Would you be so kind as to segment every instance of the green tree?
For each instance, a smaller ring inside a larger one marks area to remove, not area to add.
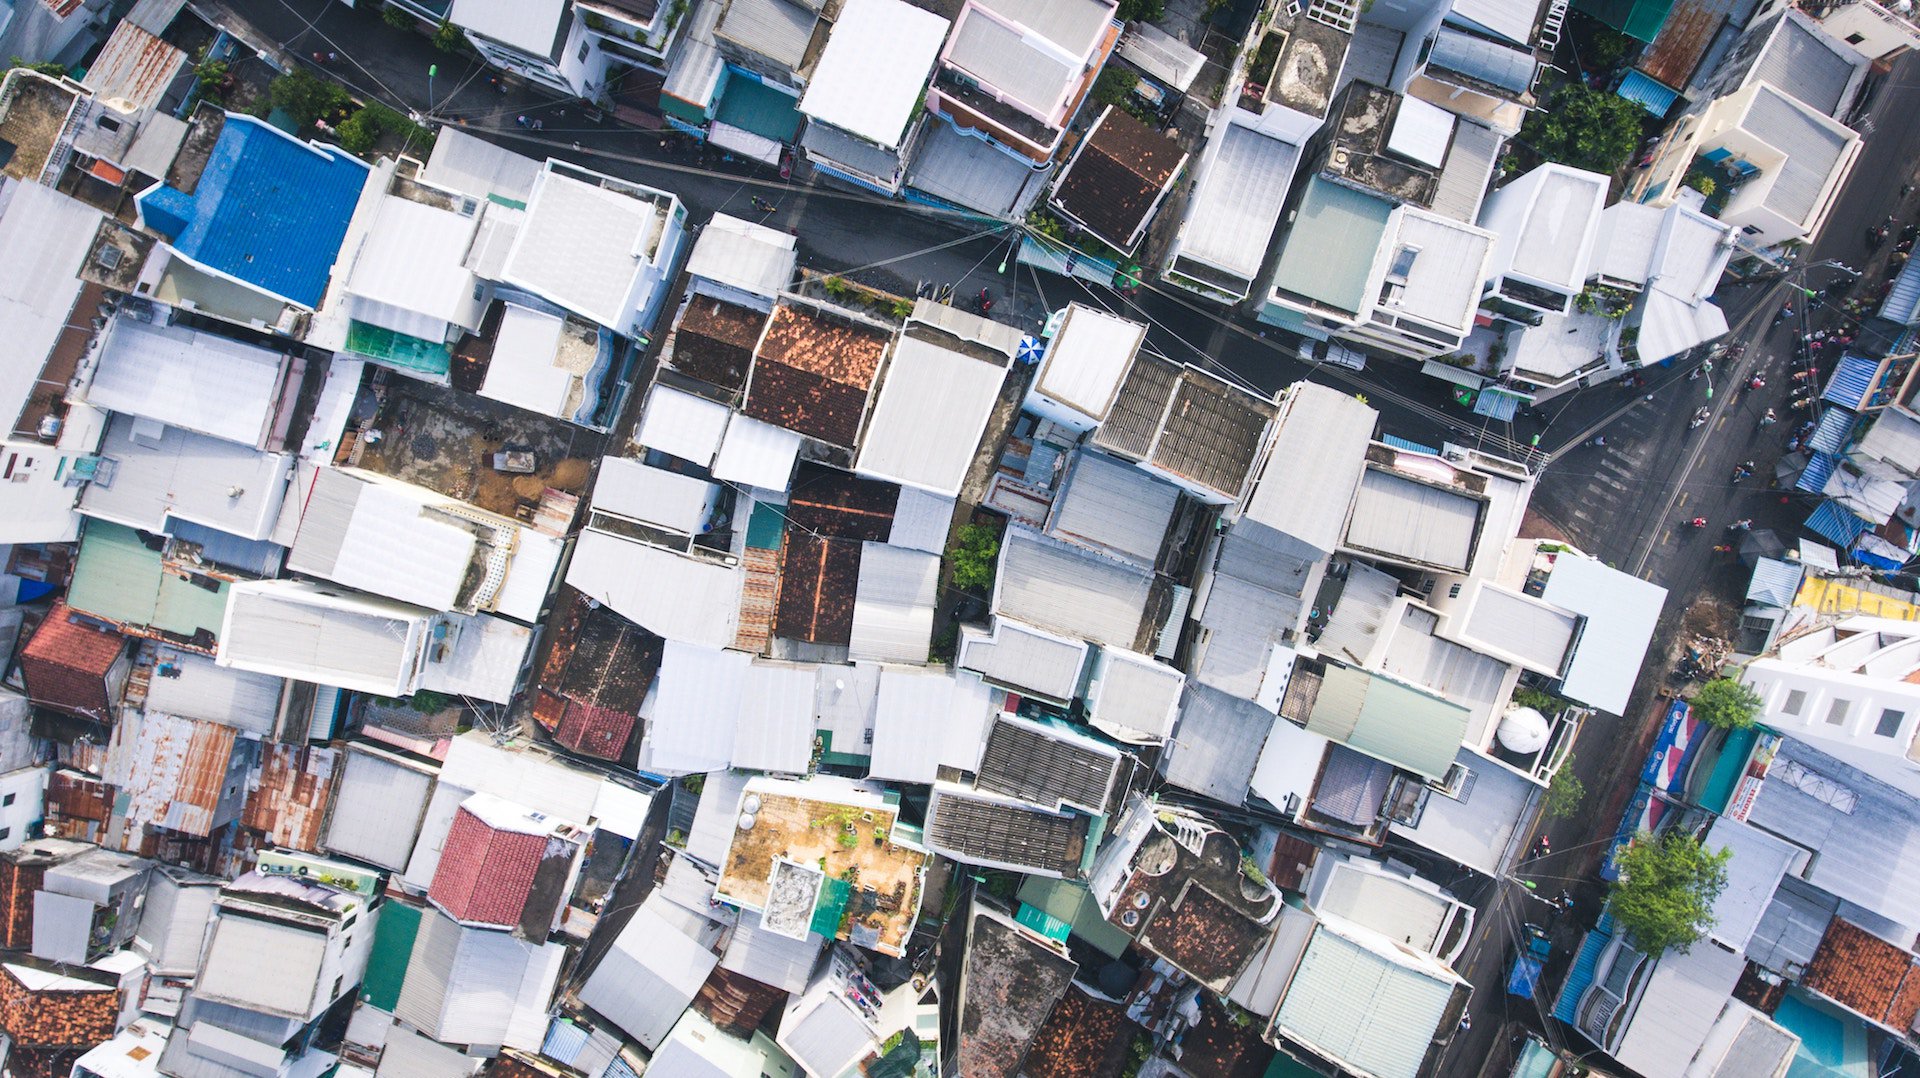
[[[1547,818],[1554,819],[1571,817],[1577,813],[1586,795],[1584,784],[1573,772],[1574,759],[1570,754],[1556,771],[1544,797],[1542,811]]]
[[[1689,702],[1691,709],[1702,719],[1713,726],[1722,729],[1741,729],[1752,725],[1763,703],[1758,694],[1738,680],[1723,677],[1707,682]]]
[[[1683,832],[1669,832],[1656,838],[1643,833],[1616,859],[1620,874],[1610,891],[1608,908],[1642,951],[1654,956],[1671,949],[1686,952],[1713,924],[1712,905],[1726,883],[1730,848],[1708,853],[1696,838]]]
[[[363,108],[338,125],[335,131],[340,145],[351,153],[365,154],[373,150],[377,144],[382,131],[376,117],[371,115],[369,110]]]
[[[995,566],[1000,544],[998,531],[989,525],[968,524],[959,529],[955,542],[947,554],[952,567],[954,586],[964,591],[985,591],[991,587],[995,574]]]
[[[1155,22],[1164,16],[1164,0],[1120,0],[1117,15],[1123,21],[1136,21]]]
[[[1640,142],[1647,114],[1639,105],[1615,94],[1592,90],[1578,83],[1565,83],[1552,93],[1544,108],[1529,113],[1523,125],[1521,141],[1547,160],[1610,175],[1626,163]]]
[[[300,126],[311,126],[315,121],[328,117],[349,107],[353,100],[344,88],[303,70],[299,70],[276,78],[269,84],[267,96],[273,106],[285,110]]]
[[[461,30],[449,21],[443,21],[435,30],[432,36],[433,45],[442,52],[456,52],[462,49],[465,43],[465,37]]]
[[[66,77],[70,72],[66,65],[48,61],[30,63],[17,56],[10,58],[8,69],[25,67],[38,73],[56,78]]]
[[[1091,92],[1091,96],[1097,104],[1106,105],[1124,104],[1128,99],[1138,84],[1138,76],[1117,66],[1108,66],[1101,71]]]
[[[382,18],[388,25],[398,29],[411,29],[416,25],[416,21],[410,13],[394,4],[387,4],[382,12]]]

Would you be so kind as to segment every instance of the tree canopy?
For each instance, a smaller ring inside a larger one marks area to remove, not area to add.
[[[1723,677],[1707,682],[1689,702],[1691,709],[1704,721],[1715,727],[1723,729],[1736,729],[1752,726],[1764,702],[1752,689],[1735,679]]]
[[[1548,160],[1609,175],[1626,163],[1639,144],[1646,113],[1638,104],[1611,93],[1592,90],[1579,83],[1565,83],[1552,92],[1544,107],[1528,114],[1522,128],[1521,142]]]
[[[1642,834],[1616,858],[1620,874],[1609,895],[1609,906],[1617,923],[1629,933],[1637,946],[1651,956],[1670,950],[1686,951],[1713,926],[1712,905],[1726,884],[1730,849],[1709,853],[1692,834],[1669,832],[1658,837]]]

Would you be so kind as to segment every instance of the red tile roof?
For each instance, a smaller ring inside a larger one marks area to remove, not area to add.
[[[863,392],[872,385],[892,335],[886,330],[808,306],[782,302],[775,309],[758,352],[758,356]]]
[[[1920,957],[1897,945],[1884,940],[1842,919],[1832,921],[1801,981],[1804,987],[1818,992],[1873,1021],[1903,1033],[1912,1028],[1920,1004]]]
[[[554,732],[555,740],[566,748],[584,755],[606,760],[619,760],[637,721],[637,714],[616,709],[593,705],[574,700],[568,700]]]
[[[1126,1017],[1125,1007],[1093,998],[1078,987],[1070,987],[1029,1047],[1022,1069],[1027,1078],[1116,1078],[1124,1070],[1130,1046],[1135,1036],[1145,1032]]]
[[[70,620],[71,611],[63,600],[55,603],[21,653],[20,664],[29,695],[36,704],[77,714],[98,721],[110,721],[113,706],[106,678],[122,653],[127,638],[116,632],[105,631]]]
[[[867,389],[762,357],[756,363],[744,411],[749,416],[840,447],[852,448],[858,435],[867,402]]]
[[[547,836],[495,829],[464,806],[458,810],[429,889],[429,898],[455,919],[463,922],[510,927],[519,924],[548,843]]]

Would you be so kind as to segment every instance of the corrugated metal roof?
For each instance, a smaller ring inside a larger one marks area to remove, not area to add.
[[[993,682],[1062,702],[1072,699],[1077,690],[1088,647],[1082,642],[1065,639],[1010,618],[996,617],[991,635],[969,627],[963,627],[956,665],[976,672]]]
[[[738,771],[722,770],[707,773],[693,822],[689,829],[685,849],[687,853],[715,867],[722,865],[733,836],[742,793],[751,776]]]
[[[1236,807],[1244,802],[1262,748],[1277,718],[1254,703],[1190,681],[1186,686],[1181,701],[1178,736],[1170,752],[1162,756],[1161,771],[1169,783]]]
[[[1713,821],[1702,843],[1709,852],[1732,850],[1726,882],[1712,904],[1713,925],[1710,934],[1712,940],[1731,948],[1737,954],[1745,950],[1784,875],[1799,856],[1795,846],[1732,817],[1719,817]]]
[[[453,24],[535,56],[554,58],[556,36],[562,32],[568,12],[566,0],[455,0],[449,16]]]
[[[92,521],[86,529],[74,565],[67,600],[72,608],[125,626],[160,630],[204,648],[211,648],[219,632],[227,604],[227,583],[208,577],[188,577],[165,566],[160,550],[150,548],[133,529],[106,521]]]
[[[36,386],[44,360],[62,334],[83,285],[77,275],[104,217],[100,212],[49,187],[28,183],[8,184],[0,211],[0,255],[12,269],[0,283],[0,337],[21,360],[0,369],[0,410],[17,417]]]
[[[1517,94],[1527,92],[1533,81],[1535,62],[1531,52],[1516,49],[1448,27],[1442,27],[1434,41],[1427,61],[1430,66],[1454,72]]]
[[[1920,263],[1910,259],[1901,268],[1879,310],[1879,316],[1905,326],[1911,326],[1920,321]]]
[[[127,18],[118,23],[81,82],[103,101],[111,101],[117,108],[123,101],[129,106],[127,111],[136,112],[158,107],[172,82],[188,64],[187,54]]]
[[[346,283],[355,319],[439,344],[449,338],[449,325],[476,330],[483,309],[474,296],[479,281],[467,262],[481,221],[477,203],[454,200],[455,209],[391,194],[382,196],[373,221],[353,261]]]
[[[731,763],[738,768],[799,773],[807,769],[814,737],[812,691],[816,675],[813,668],[754,661],[745,670],[731,749]]]
[[[879,543],[863,542],[848,655],[855,660],[910,663],[924,662],[930,647],[940,565],[937,555]]]
[[[1716,946],[1695,946],[1685,952],[1670,951],[1659,957],[1641,992],[1638,1002],[1613,1054],[1623,1065],[1640,1072],[1670,1069],[1676,1060],[1695,1058],[1745,969],[1745,958]]]
[[[1306,1045],[1348,1069],[1380,1078],[1415,1078],[1449,1005],[1456,981],[1435,970],[1416,967],[1393,957],[1390,943],[1363,929],[1351,929],[1353,939],[1322,924],[1313,934],[1274,1019],[1274,1032]]]
[[[969,673],[954,674],[935,669],[921,671],[891,666],[881,669],[869,768],[870,776],[902,782],[932,783],[943,766],[971,772],[979,764],[993,692],[979,677]]]
[[[1824,410],[1813,433],[1805,444],[1811,451],[1839,455],[1852,439],[1852,435],[1859,418],[1857,414],[1843,407]]]
[[[1830,454],[1815,453],[1810,456],[1795,484],[1796,489],[1818,494],[1822,492],[1831,477],[1838,462],[1838,458]]]
[[[1483,583],[1476,590],[1474,605],[1466,620],[1465,634],[1549,676],[1557,675],[1566,663],[1570,646],[1579,627],[1579,618],[1524,594]]]
[[[818,11],[801,3],[792,3],[787,0],[728,0],[715,30],[715,35],[790,69],[799,69],[819,18]]]
[[[1764,204],[1791,222],[1805,223],[1814,215],[1829,181],[1835,179],[1835,172],[1854,136],[1829,118],[1762,83],[1754,95],[1741,125],[1749,134],[1786,155],[1765,195]]]
[[[1639,105],[1655,118],[1663,118],[1678,98],[1678,92],[1663,85],[1653,78],[1637,70],[1631,70],[1622,80],[1616,91],[1620,96]]]
[[[627,517],[689,535],[698,532],[705,519],[708,504],[717,490],[713,483],[685,474],[651,466],[632,458],[603,456],[593,490],[592,505],[594,509]]]
[[[825,943],[821,935],[809,931],[801,940],[763,929],[759,912],[743,912],[720,961],[721,968],[744,975],[786,991],[796,993],[804,990]]]
[[[999,355],[996,362],[925,339],[911,331],[901,336],[876,401],[857,457],[856,472],[948,495],[957,495],[982,439],[1011,359]]]
[[[1369,672],[1349,667],[1328,665],[1306,729],[1435,780],[1446,774],[1459,750],[1470,716],[1468,709]]]
[[[1165,82],[1184,94],[1189,90],[1206,63],[1204,54],[1147,22],[1131,22],[1116,49],[1117,54],[1159,81]]]
[[[962,71],[975,80],[993,88],[1032,115],[1047,121],[1079,72],[1078,65],[1070,65],[1060,52],[1045,47],[1052,44],[1042,35],[1030,43],[1025,28],[995,19],[974,4],[963,8],[942,61]],[[1064,8],[1090,6],[1076,2],[1060,4]]]
[[[813,1006],[803,1014],[789,1013],[783,1023],[780,1040],[782,1046],[809,1074],[840,1074],[875,1048],[872,1030],[848,1002],[835,992],[819,993]]]
[[[1476,222],[1497,160],[1506,140],[1505,136],[1489,127],[1462,119],[1457,123],[1445,164],[1437,180],[1431,208],[1435,213],[1453,220],[1471,224]]]
[[[1205,263],[1251,282],[1259,272],[1280,215],[1300,156],[1299,146],[1260,133],[1248,127],[1229,122],[1216,137],[1220,144],[1201,172],[1189,202],[1191,209],[1180,231],[1179,256]]]
[[[650,1050],[658,1046],[719,961],[714,954],[660,911],[665,900],[651,897],[640,906],[581,987],[579,1000],[618,1026]]]
[[[889,545],[938,554],[944,552],[948,534],[953,524],[955,499],[912,487],[902,487],[887,540]]]
[[[1862,520],[1835,501],[1827,501],[1818,506],[1803,524],[1807,529],[1843,547],[1848,547],[1871,527],[1867,522]]]
[[[219,881],[210,877],[198,878],[183,870],[161,869],[151,874],[137,938],[151,970],[157,975],[192,975],[197,969],[219,889]]]
[[[1309,179],[1301,202],[1288,227],[1275,272],[1274,287],[1348,314],[1357,314],[1369,306],[1367,290],[1378,246],[1384,245],[1395,204],[1374,194],[1335,183],[1317,174]]]
[[[435,186],[480,197],[495,196],[523,203],[530,197],[534,181],[542,169],[541,162],[455,128],[436,138],[432,152],[421,178]]]
[[[1343,544],[1364,551],[1463,572],[1470,567],[1486,503],[1461,491],[1426,483],[1388,469],[1370,466],[1363,472],[1352,505]]]
[[[1263,472],[1245,506],[1246,517],[1295,538],[1321,552],[1331,552],[1338,543],[1344,518],[1363,474],[1365,450],[1379,416],[1377,410],[1352,395],[1313,383],[1300,383],[1291,390]]]
[[[166,659],[171,671],[151,679],[146,704],[147,710],[219,723],[262,736],[272,732],[285,683],[283,678],[221,666],[211,658],[182,652],[169,652]]]
[[[666,639],[718,647],[730,646],[735,638],[743,579],[739,569],[685,556],[667,550],[589,529],[578,538],[566,582],[642,627]]]
[[[789,486],[802,441],[802,435],[741,414],[734,414],[729,421],[722,444],[713,463],[712,472],[715,478],[774,491],[785,491]]]
[[[907,185],[936,199],[996,217],[1019,217],[1053,174],[1051,169],[1036,169],[981,139],[964,134],[945,120],[929,123],[907,169]]]
[[[258,918],[225,914],[213,921],[211,940],[194,987],[196,996],[302,1021],[314,1016],[331,998],[322,998],[331,985],[319,985],[327,948],[327,933]],[[262,976],[263,970],[273,970],[273,976]]]
[[[751,661],[748,654],[668,640],[665,644],[646,734],[648,761],[652,768],[668,772],[706,772],[725,769],[730,764]]]
[[[394,1029],[388,1036],[375,1073],[376,1078],[465,1078],[475,1070],[475,1061],[453,1048],[410,1030]]]
[[[1173,666],[1155,661],[1151,657],[1120,649],[1102,648],[1096,661],[1097,683],[1088,690],[1086,704],[1089,721],[1103,728],[1114,728],[1137,737],[1160,739],[1171,736],[1178,714],[1179,702],[1186,679],[1186,675]]]
[[[435,780],[433,775],[361,746],[350,746],[344,757],[342,775],[323,841],[326,848],[396,872],[406,868]]]
[[[793,234],[717,212],[703,228],[690,254],[687,269],[689,274],[771,298],[786,290],[792,279],[797,257],[797,239]]]
[[[1920,868],[1920,803],[1896,789],[1806,743],[1789,737],[1784,740],[1745,822],[1820,853],[1802,873],[1807,882],[1903,925],[1920,922],[1920,893],[1909,885]]]
[[[1089,54],[1116,16],[1116,4],[1111,0],[979,0],[980,4],[1069,54],[1083,56]]]
[[[1046,534],[1148,567],[1153,567],[1167,535],[1180,494],[1179,489],[1139,468],[1107,456],[1083,449],[1075,454],[1050,510]]]
[[[202,837],[226,821],[215,817],[223,805],[223,792],[237,763],[243,768],[258,750],[258,741],[236,741],[237,731],[231,727],[148,712],[136,720],[125,716],[116,728],[110,754],[115,765],[124,760],[125,772],[112,765],[107,779],[122,790],[128,822],[171,828]]]
[[[1132,647],[1139,636],[1152,582],[1151,573],[1091,554],[1016,526],[1004,535],[994,598],[995,612],[1091,642]]]
[[[1033,385],[1033,392],[1076,410],[1093,419],[1104,420],[1113,405],[1146,332],[1147,326],[1091,307],[1071,303],[1041,361]]]
[[[840,129],[887,149],[900,147],[950,25],[947,19],[899,0],[849,0],[843,6],[801,100],[800,110],[816,121]]]
[[[1791,9],[1756,64],[1753,77],[1780,88],[1810,107],[1828,116],[1837,116],[1852,100],[1848,91],[1869,60],[1824,32],[1809,19]]]
[[[730,412],[725,406],[665,385],[656,385],[649,392],[634,441],[640,445],[705,466],[710,465],[721,446],[728,424]]]
[[[1866,403],[1874,388],[1873,383],[1880,370],[1881,360],[1849,352],[1837,363],[1822,392],[1822,398],[1846,408],[1857,410]]]

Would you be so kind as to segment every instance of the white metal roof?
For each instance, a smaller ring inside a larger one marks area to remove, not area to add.
[[[650,768],[666,772],[706,772],[726,769],[730,763],[751,661],[745,653],[683,643],[669,639],[665,644],[646,736]]]
[[[890,666],[881,670],[869,770],[871,777],[903,782],[932,783],[942,765],[968,771],[976,769],[982,750],[994,691],[975,674],[963,672],[957,674],[935,669],[919,670]]]
[[[1744,955],[1701,942],[1685,952],[1669,951],[1658,958],[1612,1055],[1624,1066],[1640,1073],[1670,1073],[1678,1062],[1691,1060],[1700,1049],[1746,968]]]
[[[568,14],[566,0],[455,0],[448,18],[457,25],[536,56],[551,58],[562,21]]]
[[[1378,418],[1377,411],[1354,396],[1316,383],[1304,382],[1294,385],[1260,477],[1243,510],[1246,517],[1302,542],[1323,553],[1330,553],[1339,542],[1347,509],[1352,502],[1364,468],[1366,450]]]
[[[480,395],[524,408],[537,414],[563,417],[576,376],[554,364],[564,326],[564,319],[509,302],[505,305]]]
[[[784,491],[788,488],[803,438],[800,434],[735,412],[730,418],[721,444],[711,468],[714,478],[768,490]]]
[[[449,126],[437,134],[432,153],[420,177],[432,185],[481,197],[493,195],[524,203],[531,194],[534,181],[542,170],[541,162],[471,134],[454,126]]]
[[[1411,317],[1463,336],[1473,328],[1484,276],[1498,238],[1483,229],[1408,205],[1395,212],[1391,235],[1378,253],[1371,278],[1383,286],[1389,284],[1395,260],[1404,250],[1416,252],[1398,288],[1368,288],[1369,295],[1379,296],[1375,310]]]
[[[762,296],[773,297],[784,291],[792,280],[797,258],[797,239],[793,234],[716,212],[693,246],[687,265],[687,273]]]
[[[415,664],[423,645],[427,611],[393,602],[359,595],[331,596],[317,586],[297,580],[241,582],[230,587],[228,607],[220,635],[219,662],[241,668],[388,696],[404,695],[412,690]]]
[[[590,529],[579,537],[566,581],[589,596],[606,603],[623,616],[664,638],[714,647],[729,647],[734,640],[740,602],[741,576],[735,568],[701,560]]]
[[[805,773],[811,755],[814,733],[813,697],[816,675],[814,667],[770,662],[751,662],[745,670],[731,749],[731,762],[736,767],[766,771]]]
[[[531,627],[488,614],[471,615],[449,614],[447,618],[455,644],[450,655],[427,662],[421,672],[419,688],[503,704],[511,700],[534,637]]]
[[[1579,624],[1578,617],[1531,596],[1482,582],[1474,591],[1470,610],[1464,615],[1464,635],[1537,671],[1552,676],[1561,670]]]
[[[711,482],[646,464],[632,458],[604,457],[593,490],[592,505],[594,509],[627,517],[688,535],[696,534],[705,519],[707,506],[715,489]]]
[[[1139,634],[1152,584],[1152,573],[1016,527],[1009,529],[1003,539],[993,604],[995,613],[1031,623],[1065,635],[1099,643],[1131,647]]]
[[[1358,550],[1464,572],[1469,568],[1485,503],[1461,491],[1417,480],[1394,470],[1369,466],[1363,473],[1346,530],[1345,544]]]
[[[435,780],[434,774],[361,746],[352,746],[343,754],[340,777],[323,844],[328,849],[396,872],[406,869]]]
[[[1034,391],[1097,420],[1105,419],[1146,333],[1146,325],[1072,302],[1043,357],[1034,381]]]
[[[1783,876],[1799,855],[1799,849],[1786,840],[1729,816],[1715,818],[1702,843],[1709,852],[1731,850],[1726,883],[1712,904],[1713,924],[1709,934],[1713,940],[1743,953],[1765,913]]]
[[[639,908],[579,990],[580,1001],[614,1023],[648,1048],[658,1046],[718,963],[718,956],[661,912],[667,899],[652,895]]]
[[[711,465],[720,448],[729,423],[729,410],[723,405],[665,385],[656,384],[648,395],[634,442],[705,467]]]
[[[1058,489],[1045,529],[1049,536],[1148,567],[1155,564],[1179,502],[1179,488],[1129,463],[1084,448],[1075,454],[1066,478]]]
[[[220,666],[212,658],[186,652],[169,652],[165,658],[173,668],[169,676],[152,678],[145,705],[147,710],[181,717],[214,722],[262,736],[272,734],[285,684],[283,678]]]
[[[992,87],[1033,116],[1050,119],[1058,101],[1066,94],[1081,69],[1077,56],[1069,56],[1064,48],[1020,26],[991,17],[976,4],[962,9],[943,62],[963,71],[976,80]],[[1066,0],[1059,7],[1090,7],[1079,0]]]
[[[114,318],[97,347],[97,364],[87,394],[88,403],[111,411],[145,417],[254,448],[263,442],[275,414],[287,360],[283,353],[194,328],[144,322],[122,315]]]
[[[1129,24],[1116,49],[1117,54],[1155,78],[1172,86],[1183,94],[1189,90],[1207,62],[1204,54],[1146,22],[1134,22]]]
[[[165,532],[168,518],[179,518],[252,540],[267,539],[279,514],[294,458],[285,453],[263,453],[251,447],[124,415],[114,415],[101,444],[100,455],[113,461],[112,481],[106,486],[97,479],[87,487],[80,503],[81,512],[150,532]]]
[[[265,1013],[305,1020],[313,1016],[322,987],[318,982],[328,949],[327,932],[258,918],[228,914],[217,917],[195,986],[196,995]],[[261,969],[271,967],[274,976],[261,977]]]
[[[1399,108],[1387,140],[1387,150],[1436,168],[1441,167],[1445,160],[1456,122],[1454,114],[1416,97],[1406,96],[1400,98]]]
[[[431,609],[453,610],[480,543],[473,530],[427,510],[436,499],[430,492],[397,482],[377,482],[357,473],[322,467],[304,496],[302,526],[288,557],[288,568]]]
[[[961,630],[956,665],[998,683],[1056,700],[1069,701],[1076,693],[1089,646],[1083,641],[1070,640],[1006,617],[995,617],[991,635],[967,626]]]
[[[992,363],[907,334],[899,339],[862,442],[855,469],[862,474],[949,495],[957,495],[980,443],[1006,373],[1007,362]]]
[[[868,541],[862,547],[849,647],[851,659],[906,663],[926,662],[931,641],[940,564],[939,555]]]
[[[46,186],[9,180],[0,186],[0,257],[10,269],[0,277],[0,339],[7,342],[8,361],[0,365],[0,413],[18,416],[39,377],[43,363],[65,325],[83,283],[76,277],[104,215],[97,211]]]
[[[1251,281],[1259,272],[1284,204],[1300,154],[1300,147],[1239,124],[1227,123],[1215,137],[1219,143],[1191,195],[1191,210],[1181,230],[1179,255],[1211,265]]]
[[[346,289],[357,301],[371,301],[372,306],[355,302],[355,317],[387,328],[437,342],[446,339],[448,324],[465,325],[479,309],[473,298],[477,278],[465,263],[479,221],[478,211],[463,213],[389,194],[382,197],[374,220],[349,274]]]
[[[1666,589],[1609,567],[1594,559],[1564,552],[1557,556],[1542,597],[1549,603],[1585,616],[1587,621],[1561,683],[1560,694],[1610,713],[1620,714],[1627,703],[1667,594]]]
[[[1154,661],[1151,657],[1122,649],[1102,648],[1095,668],[1100,671],[1097,682],[1089,687],[1086,703],[1089,722],[1125,740],[1161,740],[1171,735],[1177,718],[1186,675],[1175,667]]]
[[[670,196],[645,198],[549,170],[536,179],[526,216],[502,272],[503,279],[621,333],[629,329],[643,282],[643,271],[656,255],[672,211]]]
[[[799,105],[800,111],[816,121],[835,127],[888,149],[898,149],[917,107],[950,24],[946,19],[900,0],[848,0],[837,20]]]
[[[1452,15],[1474,23],[1517,44],[1532,45],[1530,37],[1539,5],[1532,0],[1454,0],[1449,11]]]
[[[953,522],[956,499],[911,487],[902,487],[900,493],[887,541],[891,545],[938,554],[944,551],[948,534]]]

